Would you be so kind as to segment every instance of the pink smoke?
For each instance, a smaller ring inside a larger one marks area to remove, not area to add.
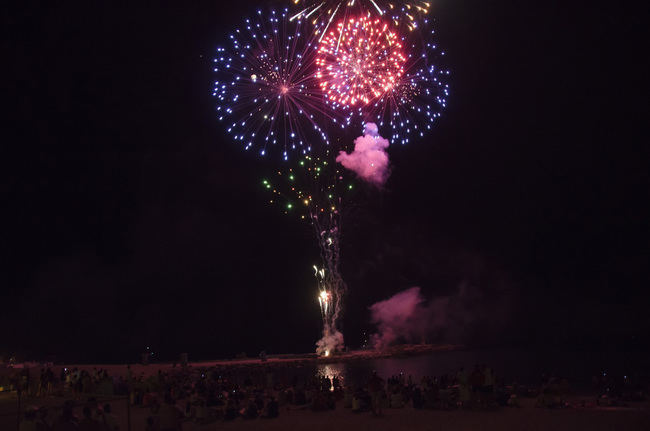
[[[378,333],[372,336],[372,343],[375,348],[381,349],[390,345],[399,340],[408,340],[414,336],[421,335],[417,333],[424,329],[422,326],[424,315],[422,304],[425,301],[420,292],[420,287],[413,287],[404,291],[398,293],[386,300],[375,303],[370,308],[372,322],[377,325]]]
[[[396,343],[411,342],[464,342],[469,339],[477,342],[476,337],[479,333],[481,340],[499,336],[501,330],[508,321],[510,301],[507,297],[489,296],[477,286],[463,281],[454,292],[425,301],[419,287],[412,287],[396,294],[386,300],[375,303],[370,307],[372,323],[377,324],[377,333],[372,335],[371,340],[373,348],[382,349]]]
[[[389,145],[389,141],[379,135],[377,126],[373,123],[366,123],[364,130],[364,135],[356,138],[354,142],[355,146],[353,152],[349,154],[343,151],[341,151],[335,160],[340,163],[346,168],[354,172],[362,179],[376,186],[380,186],[384,184],[388,177],[389,173],[389,161],[388,156],[385,150]]]

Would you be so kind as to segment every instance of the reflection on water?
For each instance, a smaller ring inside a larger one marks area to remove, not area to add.
[[[335,364],[315,364],[313,371],[317,376],[337,377],[343,385],[356,385],[365,383],[374,370],[384,379],[401,373],[418,383],[423,376],[440,376],[444,374],[454,375],[460,367],[471,370],[477,364],[486,364],[495,370],[498,376],[509,382],[515,381],[526,384],[536,384],[540,382],[540,378],[543,373],[566,377],[575,385],[588,384],[593,376],[604,371],[622,375],[634,372],[644,373],[649,371],[650,357],[648,353],[630,355],[623,352],[555,352],[547,351],[541,352],[517,350],[495,350],[473,351],[468,350],[437,352],[429,355],[401,358],[391,358],[359,360]]]
[[[344,372],[346,364],[340,363],[336,364],[317,364],[316,374],[319,378],[321,377],[325,377],[331,380],[336,377],[339,381],[342,386],[345,386],[345,381]],[[334,390],[333,382],[330,385],[330,391]]]

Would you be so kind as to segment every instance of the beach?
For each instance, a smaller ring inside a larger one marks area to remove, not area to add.
[[[585,429],[593,431],[606,430],[650,430],[650,405],[646,402],[618,408],[595,407],[578,409],[547,410],[534,407],[534,399],[523,401],[521,408],[503,408],[492,411],[474,411],[458,410],[448,411],[426,410],[415,410],[410,407],[399,409],[386,409],[382,417],[375,417],[368,413],[354,413],[338,404],[336,409],[331,411],[315,412],[308,409],[282,408],[279,417],[275,419],[257,419],[247,420],[239,418],[232,421],[218,421],[209,424],[199,425],[189,421],[182,424],[183,431],[202,430],[270,430],[353,431],[412,430],[457,430],[461,431],[492,430],[545,430],[564,431]],[[5,395],[0,400],[0,430],[16,430],[16,417],[8,414],[15,404],[15,397]],[[131,407],[131,431],[144,431],[149,409],[140,407]],[[114,413],[117,417],[121,431],[127,430],[126,401],[112,403]],[[60,405],[61,399],[51,399],[45,401],[39,400],[40,405]],[[80,407],[76,407],[75,414],[81,415]]]
[[[460,358],[485,359],[469,351],[459,351],[447,346],[433,353],[427,348],[406,349],[396,356],[367,352],[351,352],[343,357],[319,358],[309,355],[278,355],[264,360],[249,358],[192,362],[186,367],[174,363],[100,365],[100,364],[51,366],[55,376],[66,372],[87,374],[95,383],[77,392],[59,379],[54,390],[44,395],[36,390],[40,366],[28,366],[34,379],[20,401],[20,411],[24,413],[42,407],[48,410],[46,421],[51,424],[60,417],[66,403],[72,407],[73,415],[80,420],[87,405],[98,418],[108,402],[120,430],[145,431],[148,417],[160,421],[159,407],[169,395],[180,414],[180,430],[254,429],[275,430],[297,429],[349,431],[368,430],[495,430],[510,429],[533,430],[650,430],[650,401],[631,401],[628,395],[603,396],[602,386],[616,388],[615,380],[601,380],[601,388],[566,384],[558,377],[544,384],[498,383],[487,403],[472,395],[469,403],[462,399],[463,376],[456,374]],[[404,407],[384,409],[378,418],[366,408],[355,413],[345,401],[345,389],[339,389],[338,396],[332,397],[337,383],[326,378],[336,378],[343,387],[371,389],[367,380],[376,369],[386,382],[382,384],[390,400],[391,393],[400,392],[406,397]],[[0,431],[16,429],[18,406],[17,392],[4,389],[0,394]],[[254,419],[245,419],[244,409],[248,400],[256,398],[262,396],[265,405],[274,397],[278,402],[278,418],[265,419],[261,408]],[[420,387],[424,398],[433,385],[442,392],[453,393],[450,403],[425,402],[415,409],[413,387]],[[231,388],[240,392],[237,418],[224,421],[224,403],[230,396]],[[336,403],[323,408],[312,401],[320,391]],[[545,386],[561,402],[539,403]],[[497,393],[518,394],[515,400],[496,402]],[[286,396],[289,390],[295,396],[304,389],[308,399],[301,402]],[[196,412],[203,402],[211,413],[202,419]],[[23,363],[14,369],[4,368],[5,373],[22,371]],[[128,381],[134,382],[130,396],[126,385]],[[525,369],[534,366],[521,358]],[[487,366],[483,371],[490,376],[492,372]],[[507,361],[497,368],[507,368]]]

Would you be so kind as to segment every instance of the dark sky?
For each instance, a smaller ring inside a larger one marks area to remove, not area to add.
[[[238,351],[311,352],[320,332],[312,265],[319,260],[310,228],[266,205],[259,187],[261,173],[280,159],[259,160],[230,141],[213,113],[211,57],[229,30],[258,7],[256,2],[223,3],[215,0],[123,7],[110,3],[83,2],[76,6],[48,5],[3,12],[2,25],[4,127],[2,131],[2,243],[0,354],[15,352],[32,357],[51,355],[75,361],[132,361],[147,344],[168,359],[185,350],[194,358],[231,356]],[[424,140],[390,150],[393,173],[383,193],[367,191],[344,222],[342,272],[350,288],[343,327],[349,346],[357,346],[369,324],[368,306],[405,288],[419,285],[426,297],[459,296],[459,286],[471,286],[471,298],[460,298],[467,317],[431,341],[461,341],[469,344],[612,348],[642,346],[650,333],[648,223],[649,185],[646,104],[644,50],[638,47],[643,14],[614,9],[551,3],[464,1],[434,1],[440,45],[445,47],[452,75],[450,103],[436,130]]]

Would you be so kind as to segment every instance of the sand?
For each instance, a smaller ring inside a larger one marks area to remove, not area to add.
[[[309,410],[283,407],[279,418],[268,420],[259,419],[249,420],[238,419],[228,422],[219,421],[211,424],[199,425],[189,422],[183,424],[183,431],[206,430],[287,430],[332,431],[431,430],[472,430],[525,430],[529,431],[542,430],[562,431],[567,430],[650,430],[650,403],[636,403],[624,408],[596,408],[553,410],[540,409],[533,406],[534,400],[526,399],[521,408],[503,408],[493,411],[469,411],[459,410],[449,411],[402,409],[387,409],[382,417],[374,417],[369,413],[353,413],[339,404],[336,410],[323,412],[313,412]],[[15,394],[5,394],[0,397],[0,430],[16,430],[15,405]],[[131,415],[132,431],[144,430],[146,417],[150,414],[148,409],[139,407],[131,407]],[[112,404],[114,412],[118,416],[121,431],[127,430],[126,408],[126,400],[114,400]],[[27,405],[38,403],[54,407],[62,403],[61,397],[28,402]],[[75,411],[80,416],[80,408]]]
[[[535,399],[523,399],[521,408],[503,408],[492,411],[477,411],[455,410],[451,411],[402,409],[387,409],[382,417],[374,417],[369,413],[354,413],[338,404],[336,411],[314,412],[304,409],[282,407],[280,417],[272,420],[255,419],[249,420],[238,419],[228,422],[219,421],[205,425],[198,425],[188,421],[183,424],[183,431],[206,430],[290,430],[329,431],[434,430],[438,431],[467,430],[525,430],[529,431],[542,430],[562,431],[567,430],[650,430],[650,402],[632,403],[628,407],[612,408],[594,407],[595,396],[584,395],[584,399],[593,407],[556,410],[534,408]],[[16,393],[0,393],[0,431],[16,430]],[[49,421],[58,413],[57,408],[63,404],[65,399],[58,397],[22,401],[23,407],[44,405],[50,407]],[[193,363],[193,368],[213,365],[243,367],[260,366],[260,359],[241,359],[232,361],[216,361]],[[143,431],[150,412],[148,408],[131,407],[131,431]],[[120,424],[120,431],[127,431],[127,402],[125,398],[117,398],[110,401]],[[153,364],[148,366],[132,365],[133,375],[152,375],[160,370],[169,371],[171,364]],[[79,368],[107,368],[111,375],[126,375],[126,365],[96,365],[83,366]],[[302,357],[271,358],[265,365],[276,365],[315,360]],[[80,418],[82,409],[78,408],[74,411]],[[59,372],[59,367],[55,367],[55,372]]]

